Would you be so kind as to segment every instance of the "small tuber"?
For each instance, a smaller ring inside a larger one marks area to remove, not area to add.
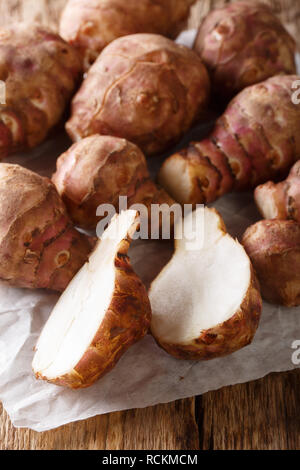
[[[0,168],[0,279],[12,286],[32,288],[46,288],[59,291],[64,290],[72,278],[85,262],[93,244],[93,240],[76,231],[67,214],[66,209],[53,184],[50,180],[17,165],[1,163]]]
[[[43,141],[47,136],[49,132],[61,119],[78,81],[81,75],[82,67],[81,61],[75,49],[56,34],[36,24],[25,24],[21,23],[11,25],[0,29],[0,78],[5,84],[6,103],[0,105],[0,159],[16,151],[34,147]]]
[[[286,180],[276,184],[270,181],[256,188],[254,194],[256,204],[262,215],[266,219],[291,219],[300,223],[300,160],[298,160],[292,168]]]
[[[300,225],[296,222],[292,220],[262,220],[249,227],[244,234],[242,242],[252,262],[260,282],[262,294],[264,299],[272,303],[283,305],[289,307],[300,305]]]

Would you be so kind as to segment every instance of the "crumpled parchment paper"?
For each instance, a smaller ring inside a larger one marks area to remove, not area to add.
[[[290,370],[299,366],[292,359],[294,342],[300,339],[300,308],[282,308],[264,303],[262,318],[258,331],[251,345],[227,357],[204,362],[181,361],[170,356],[158,347],[150,335],[131,348],[121,359],[113,370],[89,389],[73,391],[36,380],[32,374],[31,365],[34,347],[41,330],[58,298],[54,293],[11,288],[0,284],[0,398],[15,427],[26,427],[39,431],[45,431],[67,423],[114,411],[153,405],[204,393],[231,384],[241,383],[260,378],[271,372]],[[148,286],[151,281],[172,255],[172,241],[134,241],[130,254],[134,268]],[[213,205],[220,211],[231,234],[240,237],[248,225],[259,219],[251,193],[228,195]],[[57,156],[71,144],[61,130],[45,144],[29,154],[10,158],[11,162],[19,163],[44,175],[50,175],[54,169]],[[149,162],[153,175],[159,166],[161,159],[153,158]],[[181,37],[182,43],[191,44],[193,33],[184,33]],[[199,137],[208,130],[202,126],[195,130]]]

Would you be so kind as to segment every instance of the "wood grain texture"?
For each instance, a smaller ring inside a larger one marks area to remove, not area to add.
[[[194,450],[199,448],[199,435],[194,413],[195,411],[194,398],[193,398],[143,409],[139,409],[113,413],[70,424],[48,432],[39,433],[29,430],[14,429],[6,413],[3,408],[0,417],[0,450],[21,450],[25,449],[36,450],[95,450],[99,449],[116,450],[157,449]]]
[[[42,450],[101,449],[114,450],[137,449],[153,450],[236,449],[300,449],[300,403],[299,399],[300,379],[300,369],[292,372],[281,374],[272,374],[265,378],[246,384],[227,387],[220,390],[208,393],[200,397],[181,400],[144,409],[131,410],[109,414],[70,424],[49,432],[39,433],[28,430],[14,429],[6,413],[0,405],[0,450],[18,450],[31,449]],[[59,16],[66,0],[0,0],[0,24],[6,24],[13,21],[34,20],[56,28]],[[300,45],[300,0],[264,0],[271,4]],[[224,4],[225,0],[199,0],[193,9],[189,23],[189,27],[196,27],[204,16],[212,7]]]
[[[0,411],[0,450],[77,450],[142,450],[211,450],[288,449],[300,450],[300,403],[299,399],[300,379],[300,369],[285,374],[272,374],[263,379],[244,384],[227,387],[217,391],[207,393],[201,397],[179,400],[169,404],[164,404],[146,408],[113,413],[70,424],[48,432],[37,433],[30,430],[14,429],[5,411]]]
[[[300,407],[299,393],[300,381],[300,369],[289,373],[279,374],[271,374],[265,378],[250,383],[227,387],[215,392],[211,392],[203,396],[202,403],[198,403],[197,412],[198,419],[201,424],[200,431],[200,448],[205,449],[229,450],[234,449],[240,450],[245,449],[261,450],[282,449],[300,449],[300,421],[299,417]]]

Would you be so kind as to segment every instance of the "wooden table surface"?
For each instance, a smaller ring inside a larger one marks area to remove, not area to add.
[[[0,450],[36,449],[102,449],[113,450],[136,449],[154,450],[241,449],[300,449],[300,402],[299,398],[300,382],[300,369],[287,373],[271,374],[265,378],[245,384],[232,386],[197,397],[176,401],[172,403],[146,408],[113,413],[70,424],[49,432],[39,433],[28,430],[14,429],[6,413],[0,405]],[[36,19],[45,24],[56,25],[65,0],[0,0],[0,21],[3,25],[11,21]],[[300,0],[264,0],[273,6],[300,44]],[[196,26],[201,18],[212,6],[226,3],[222,0],[199,0],[195,6],[190,21],[190,26]]]

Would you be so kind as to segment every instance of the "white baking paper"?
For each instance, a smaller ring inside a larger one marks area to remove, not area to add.
[[[149,335],[130,349],[121,359],[113,370],[89,389],[73,391],[36,380],[32,374],[31,365],[34,347],[41,330],[58,298],[54,293],[11,288],[0,284],[0,398],[11,419],[14,426],[31,428],[37,431],[45,431],[67,423],[114,411],[153,405],[200,394],[225,386],[260,378],[271,372],[289,370],[300,366],[300,342],[298,346],[299,355],[296,348],[300,340],[300,308],[281,308],[265,303],[259,329],[251,345],[227,357],[204,362],[198,362],[177,360],[160,349]],[[133,243],[130,254],[134,268],[148,286],[151,281],[172,255],[172,242],[138,241]],[[251,193],[227,195],[214,205],[221,213],[231,234],[240,237],[248,225],[259,219]],[[57,156],[71,144],[62,131],[58,131],[50,140],[29,154],[10,158],[11,162],[19,163],[44,175],[50,175],[54,169]],[[155,157],[149,161],[153,175],[160,164],[161,159]],[[191,43],[191,33],[185,33],[181,38],[186,44]],[[208,130],[202,127],[195,130],[199,137]]]

